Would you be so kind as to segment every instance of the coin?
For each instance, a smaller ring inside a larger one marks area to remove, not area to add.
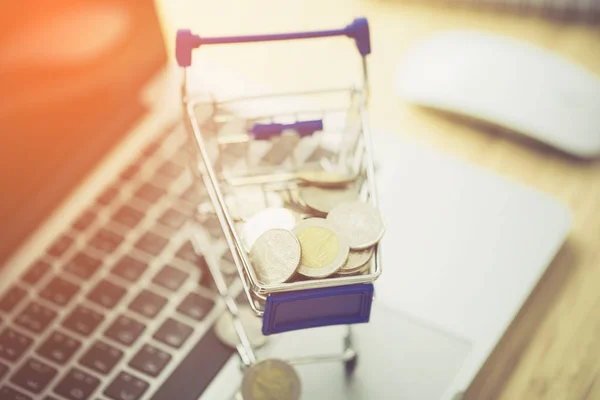
[[[301,255],[301,248],[299,240],[291,231],[283,229],[271,229],[260,236],[256,241],[250,251],[250,257],[258,279],[262,284],[273,284],[286,282],[294,275],[299,266]]]
[[[342,276],[359,275],[364,273],[370,270],[371,264],[371,259],[370,259],[363,265],[351,270],[347,270],[343,269],[338,270],[337,275]]]
[[[307,183],[317,186],[328,188],[342,187],[354,181],[356,177],[346,173],[330,171],[319,170],[317,171],[301,171],[296,174],[297,178]]]
[[[262,334],[262,322],[260,318],[256,316],[249,306],[240,306],[238,309],[238,317],[246,332],[251,347],[255,349],[264,346],[267,342],[269,338]],[[233,323],[233,315],[229,312],[224,312],[219,318],[215,325],[215,333],[222,343],[230,347],[235,348],[240,342]]]
[[[275,228],[290,230],[295,226],[299,218],[296,213],[288,209],[281,207],[271,207],[262,210],[247,220],[242,230],[241,238],[243,246],[248,253],[256,241],[262,234],[271,229],[277,229]]]
[[[381,239],[384,233],[385,229],[379,210],[366,203],[358,201],[352,201],[339,204],[332,209],[327,216],[327,220],[334,224],[348,239],[349,245],[351,249],[358,250],[373,246]]]
[[[267,359],[250,366],[245,372],[242,380],[241,391],[243,400],[296,400],[300,399],[301,391],[301,383],[298,375],[293,367],[284,361],[276,359]]]
[[[274,192],[265,192],[259,188],[255,187],[245,187],[236,189],[236,195],[240,200],[237,205],[237,210],[240,217],[246,221],[259,211],[268,207],[283,207],[283,200],[281,196]]]
[[[345,265],[337,272],[340,273],[352,271],[353,272],[358,269],[362,267],[370,260],[373,255],[374,251],[374,247],[370,247],[363,250],[350,250],[348,258]]]
[[[328,189],[312,186],[302,186],[299,188],[300,192],[300,196],[304,201],[308,207],[320,213],[325,214],[329,213],[335,206],[341,203],[353,201],[358,198],[358,189],[353,186],[335,189],[328,188]]]
[[[322,218],[310,218],[300,222],[292,231],[297,235],[302,250],[300,264],[298,271],[301,275],[312,278],[323,278],[332,275],[342,267],[347,261],[349,252],[349,248],[345,237],[339,234],[335,226],[328,221]]]

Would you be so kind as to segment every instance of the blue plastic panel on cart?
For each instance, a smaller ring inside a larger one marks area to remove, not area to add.
[[[365,323],[369,321],[374,289],[373,284],[356,284],[352,285],[323,288],[273,294],[267,297],[263,320],[263,334],[267,335],[309,328],[345,324]]]

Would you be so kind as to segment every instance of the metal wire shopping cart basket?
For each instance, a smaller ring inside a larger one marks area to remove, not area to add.
[[[244,218],[236,208],[249,202],[249,193],[261,193],[263,207],[268,207],[274,198],[290,198],[306,174],[322,171],[343,171],[360,189],[361,199],[376,207],[377,203],[374,176],[374,164],[366,109],[368,96],[367,55],[371,52],[368,22],[360,17],[344,28],[335,30],[234,37],[201,37],[186,30],[177,31],[176,58],[183,71],[182,93],[184,113],[194,155],[193,171],[205,186],[230,251],[249,304],[256,315],[262,318],[262,331],[265,335],[315,327],[348,324],[348,335],[345,342],[345,351],[341,354],[307,358],[296,362],[343,360],[351,372],[357,358],[351,343],[351,324],[368,322],[374,293],[373,282],[381,275],[380,250],[377,246],[368,268],[362,275],[340,276],[267,285],[259,281],[240,237],[239,224]],[[192,50],[205,45],[317,38],[343,35],[354,39],[362,64],[362,83],[355,87],[226,99],[204,94],[196,97],[188,92],[188,71],[192,65]],[[234,319],[234,324],[241,343],[238,349],[244,365],[249,366],[257,360],[243,327],[237,318],[238,307],[219,268],[209,261],[208,266],[217,287]],[[318,104],[328,104],[323,108],[315,108],[314,98],[319,98]]]

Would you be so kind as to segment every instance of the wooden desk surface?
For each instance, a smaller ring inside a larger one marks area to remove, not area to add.
[[[355,16],[366,15],[371,25],[373,53],[369,61],[372,93],[370,114],[373,127],[397,132],[534,187],[557,197],[569,205],[574,214],[574,228],[566,244],[468,391],[466,399],[538,400],[600,400],[600,162],[579,162],[537,145],[502,134],[497,130],[409,107],[393,94],[392,77],[397,62],[408,46],[433,32],[449,28],[475,28],[523,39],[558,52],[600,74],[600,27],[552,22],[537,18],[472,10],[468,8],[402,4],[402,0],[329,0],[255,0],[251,1],[163,0],[161,5],[169,38],[175,28],[189,27],[204,35],[283,31],[344,26]],[[306,47],[300,45],[298,53],[285,52],[283,57],[275,58],[259,48],[216,51],[206,48],[200,57],[225,63],[249,78],[283,88],[291,84],[321,88],[354,76],[356,61],[352,45],[342,45],[336,38],[333,43],[325,41]]]

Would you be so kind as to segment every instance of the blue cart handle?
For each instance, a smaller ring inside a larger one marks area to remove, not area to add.
[[[342,29],[291,33],[237,36],[221,37],[210,37],[202,38],[198,35],[193,34],[190,30],[178,30],[176,38],[176,58],[180,67],[187,67],[191,66],[192,60],[192,50],[204,45],[241,43],[252,42],[277,41],[316,38],[323,37],[342,36],[346,36],[354,39],[359,52],[363,57],[371,53],[369,26],[366,18],[357,18],[353,22]]]

